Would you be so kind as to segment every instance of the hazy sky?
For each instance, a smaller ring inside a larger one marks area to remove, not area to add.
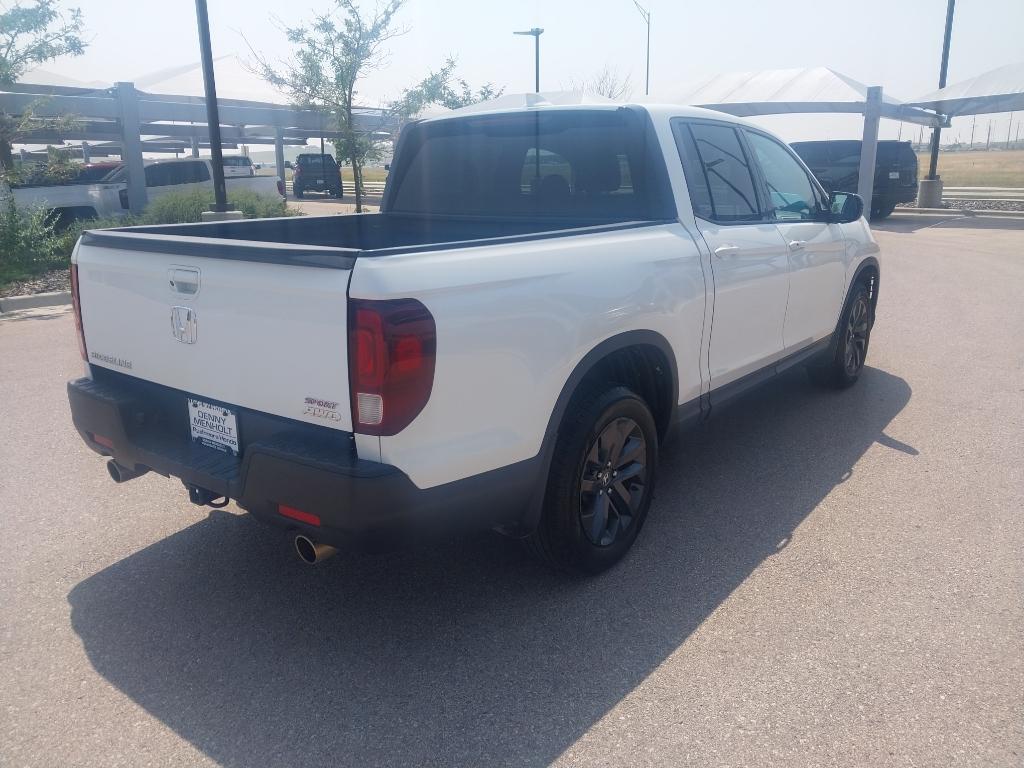
[[[782,3],[759,0],[647,0],[652,9],[651,94],[669,96],[685,84],[729,71],[826,65],[868,85],[880,84],[896,98],[909,99],[936,88],[946,0],[871,0]],[[533,40],[512,35],[513,30],[541,26],[541,89],[554,91],[593,74],[606,65],[631,79],[635,96],[643,95],[645,26],[631,0],[409,0],[397,21],[410,31],[391,42],[389,64],[367,78],[360,88],[362,102],[371,105],[396,96],[451,54],[459,59],[459,74],[474,84],[492,81],[511,92],[533,90]],[[82,10],[91,43],[84,56],[47,63],[46,70],[80,80],[109,82],[132,79],[153,71],[199,60],[193,1],[187,0],[75,0]],[[958,0],[948,69],[951,83],[1024,58],[1024,0]],[[329,0],[209,0],[214,55],[250,56],[243,35],[258,50],[269,55],[287,55],[288,45],[274,19],[293,25],[330,6]],[[859,133],[857,117],[766,118],[764,123],[788,140]],[[1008,115],[994,117],[993,136],[1005,140]],[[970,119],[956,120],[950,134],[968,138]],[[896,136],[897,124],[883,121],[883,136]],[[983,140],[989,117],[978,121],[979,138]],[[903,137],[917,136],[917,128],[904,126]]]

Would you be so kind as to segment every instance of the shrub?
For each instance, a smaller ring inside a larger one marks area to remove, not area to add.
[[[11,195],[0,195],[0,283],[32,277],[51,269],[67,267],[74,247],[83,231],[143,224],[147,225],[200,222],[203,211],[210,209],[214,199],[212,190],[199,189],[171,192],[152,201],[141,216],[74,221],[67,229],[58,229],[54,218],[41,208],[17,209]],[[302,214],[288,209],[285,202],[276,197],[261,195],[248,190],[239,190],[229,194],[229,203],[246,218],[261,218]]]
[[[66,250],[51,218],[43,209],[20,210],[16,207],[12,195],[0,196],[0,275],[7,279],[31,276],[67,263],[70,250]]]
[[[170,192],[153,200],[147,207],[141,218],[141,223],[154,224],[192,223],[201,221],[202,212],[209,210],[214,201],[213,190],[196,189]],[[262,218],[295,215],[295,211],[288,209],[286,203],[275,196],[262,195],[248,190],[237,190],[230,193],[228,197],[229,204],[236,210],[240,210],[245,218]]]

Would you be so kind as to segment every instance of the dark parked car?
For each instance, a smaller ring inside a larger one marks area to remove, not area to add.
[[[918,188],[918,160],[910,142],[884,140],[878,142],[871,210],[871,218],[876,220],[884,218],[891,214],[898,203],[916,200]],[[836,140],[796,142],[790,144],[828,191],[856,192],[858,187],[861,140]]]
[[[328,154],[310,153],[298,155],[293,166],[293,192],[296,198],[302,198],[306,191],[324,192],[339,198],[343,196],[343,187],[339,168],[333,156]]]

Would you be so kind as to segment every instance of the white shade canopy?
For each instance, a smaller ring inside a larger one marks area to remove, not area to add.
[[[930,109],[950,117],[1024,110],[1024,62],[1001,67],[922,96],[911,102],[914,106]]]
[[[669,94],[671,101],[705,107],[743,117],[772,114],[805,113],[863,113],[869,87],[826,66],[801,69],[778,69],[725,73]],[[936,122],[934,116],[883,93],[882,117],[931,126]]]

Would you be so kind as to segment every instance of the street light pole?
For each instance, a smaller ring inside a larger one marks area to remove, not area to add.
[[[530,30],[520,31],[515,31],[514,34],[519,35],[533,36],[535,39],[535,92],[540,93],[540,64],[539,41],[540,35],[544,32],[544,28],[531,28]]]
[[[645,95],[649,95],[650,56],[651,13],[649,9],[645,8],[636,0],[634,0],[634,4],[646,23],[647,28],[646,53]]]
[[[226,189],[224,177],[219,116],[214,75],[207,6],[206,0],[196,0],[196,7],[203,74],[205,99],[211,150],[211,160],[215,197],[215,202],[212,210],[216,212],[227,212]]]

